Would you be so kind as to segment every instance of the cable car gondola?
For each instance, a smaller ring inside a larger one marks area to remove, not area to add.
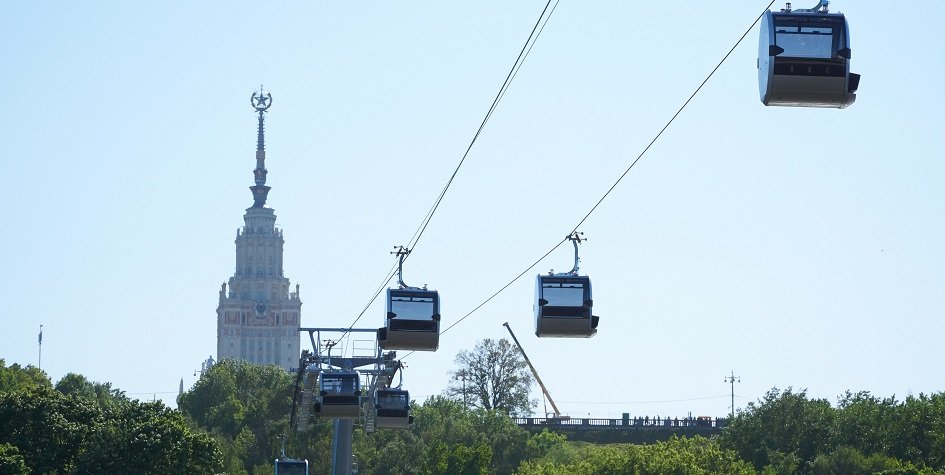
[[[394,388],[384,388],[375,391],[376,427],[383,428],[407,428],[412,424],[413,418],[410,414],[410,400],[408,391]]]
[[[536,337],[593,337],[597,332],[599,317],[591,315],[593,302],[589,276],[578,275],[579,262],[578,245],[582,239],[577,231],[567,238],[572,241],[575,251],[575,260],[573,269],[566,273],[538,275],[536,279],[535,315],[536,321]]]
[[[828,0],[821,0],[814,9],[791,9],[790,3],[779,12],[767,11],[763,17],[760,30],[758,68],[761,101],[767,106],[783,106],[845,108],[855,102],[860,76],[849,71],[851,54],[848,24],[843,14],[828,12]]]
[[[309,475],[309,465],[307,460],[299,460],[287,458],[276,459],[274,465],[274,475]]]
[[[319,376],[319,396],[315,404],[315,416],[326,418],[360,418],[360,378],[357,372],[347,372],[333,371],[331,372],[322,372]]]
[[[398,278],[399,287],[387,289],[387,310],[384,327],[379,329],[377,337],[379,346],[386,350],[436,351],[438,347],[440,327],[439,295],[437,291],[407,286],[402,280],[402,265],[405,256],[409,254],[409,249],[398,247],[396,253],[399,257]]]

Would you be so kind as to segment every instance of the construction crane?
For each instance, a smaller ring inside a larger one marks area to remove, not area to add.
[[[503,324],[507,329],[518,349],[524,358],[541,389],[545,397],[551,405],[554,412],[553,420],[554,419],[564,420],[569,419],[569,416],[562,416],[559,410],[538,374],[535,368],[530,361],[527,355],[517,339],[509,324],[506,322]]]

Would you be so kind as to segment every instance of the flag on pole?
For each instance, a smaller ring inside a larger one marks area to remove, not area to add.
[[[43,334],[42,333],[42,329],[39,333],[38,338],[38,343],[41,344],[42,342],[42,338]]]

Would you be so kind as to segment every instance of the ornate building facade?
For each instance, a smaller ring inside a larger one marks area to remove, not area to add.
[[[236,231],[236,263],[234,275],[220,287],[217,311],[218,333],[217,359],[232,358],[259,364],[275,364],[289,371],[295,371],[300,357],[300,343],[299,336],[301,303],[298,285],[290,292],[290,281],[283,274],[283,259],[284,239],[282,230],[275,226],[276,216],[273,209],[265,205],[270,187],[266,185],[267,170],[265,164],[264,119],[272,100],[270,94],[261,92],[252,94],[252,104],[258,114],[258,131],[256,157],[256,167],[254,171],[255,185],[250,187],[253,195],[253,205],[245,210],[243,227]]]

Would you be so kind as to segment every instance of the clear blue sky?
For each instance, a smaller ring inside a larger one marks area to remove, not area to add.
[[[545,2],[531,0],[459,2],[172,2],[14,3],[7,6],[0,30],[5,114],[0,119],[7,223],[1,236],[0,355],[7,363],[36,364],[38,325],[44,324],[43,367],[55,381],[71,370],[115,385],[136,397],[173,399],[181,377],[189,388],[202,360],[215,353],[217,291],[234,270],[234,237],[251,199],[256,120],[248,99],[262,82],[275,98],[266,122],[270,199],[286,238],[286,275],[301,286],[304,326],[347,326],[353,321],[393,262],[388,250],[408,240],[458,162]],[[945,2],[925,0],[894,8],[889,2],[835,1],[832,8],[847,13],[852,29],[853,70],[863,75],[857,102],[846,110],[764,108],[758,99],[756,75],[757,26],[662,138],[582,227],[590,241],[582,247],[583,269],[593,278],[600,333],[590,340],[538,340],[532,333],[533,274],[570,268],[570,248],[564,247],[442,338],[439,352],[408,357],[404,385],[418,399],[445,389],[455,354],[482,339],[506,337],[502,322],[510,322],[561,407],[572,416],[727,414],[730,370],[743,379],[735,388],[738,408],[776,386],[801,388],[832,401],[846,389],[900,396],[945,390],[945,348],[945,205],[940,37],[932,19],[945,17]],[[562,1],[467,161],[404,271],[408,283],[440,289],[444,324],[454,323],[559,241],[604,193],[768,3]],[[377,301],[357,326],[381,326],[383,309]]]

